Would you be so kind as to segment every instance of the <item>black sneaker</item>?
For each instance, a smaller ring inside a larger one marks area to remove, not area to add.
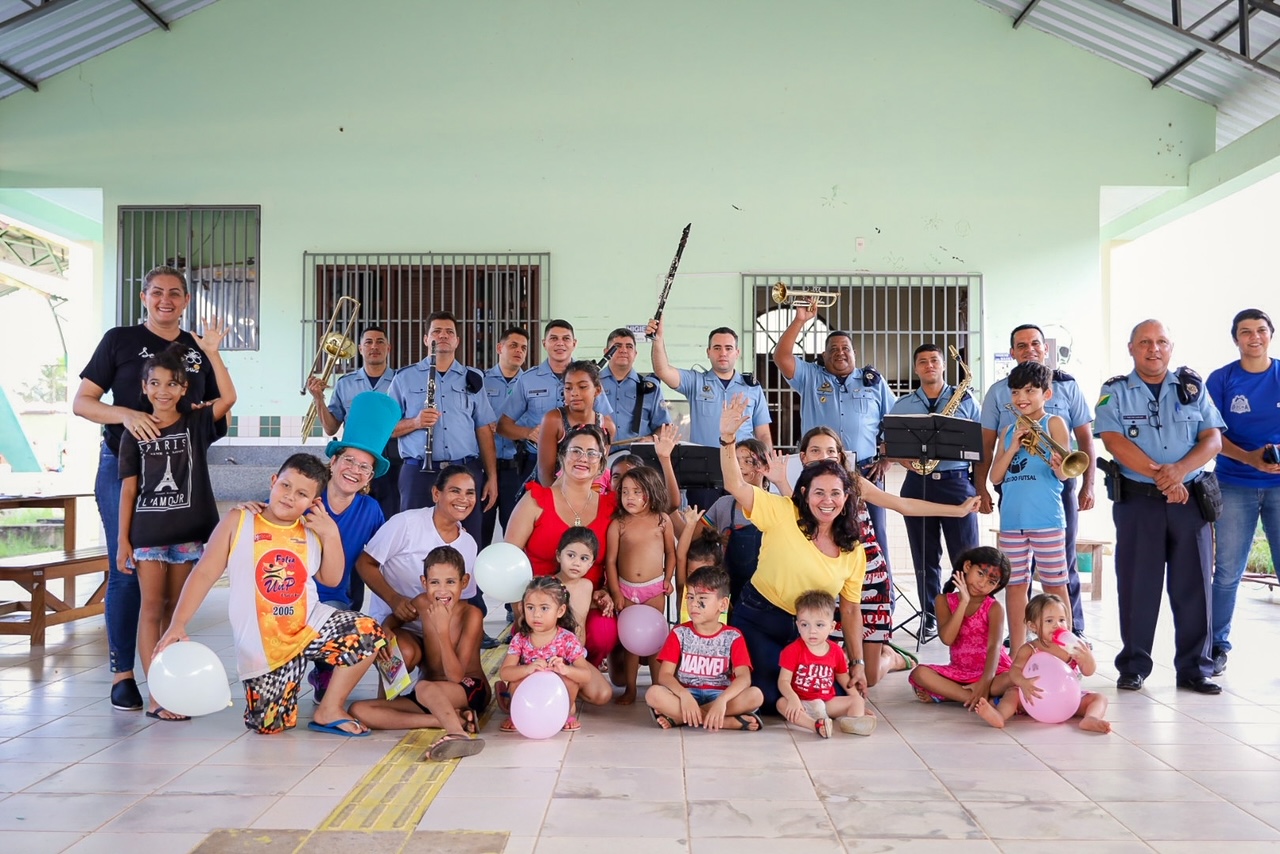
[[[484,632],[482,637],[481,648],[487,650],[496,648],[502,645],[500,641]]]
[[[111,703],[114,709],[125,711],[140,711],[143,707],[143,701],[135,679],[127,678],[112,685],[110,695]]]
[[[1215,646],[1212,651],[1212,676],[1218,676],[1225,672],[1227,666],[1228,654],[1227,650],[1221,647]]]

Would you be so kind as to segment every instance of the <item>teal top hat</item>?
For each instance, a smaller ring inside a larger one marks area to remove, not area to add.
[[[371,454],[375,460],[375,477],[381,477],[389,470],[390,464],[382,453],[402,415],[399,403],[386,394],[368,390],[357,395],[352,399],[345,422],[342,438],[331,440],[325,450],[326,455],[333,459],[345,448],[354,448]]]

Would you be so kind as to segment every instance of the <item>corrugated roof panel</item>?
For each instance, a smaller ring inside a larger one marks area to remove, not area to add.
[[[1200,45],[1174,31],[1129,15],[1106,0],[1042,0],[1024,20],[1022,24],[1059,38],[1154,81],[1192,55]],[[1280,114],[1280,81],[1264,72],[1210,50],[1165,84],[1170,88],[1218,107],[1217,144],[1220,148]],[[1219,0],[1182,0],[1183,26],[1198,24],[1193,32],[1207,39],[1236,21],[1237,7],[1233,3],[1215,12]],[[1248,20],[1250,53],[1260,65],[1280,71],[1280,48],[1258,59],[1258,54],[1280,39],[1280,17],[1259,11]],[[1126,0],[1125,5],[1168,23],[1172,8],[1167,0]],[[1013,19],[1024,11],[1031,0],[978,0]],[[1234,51],[1240,47],[1237,29],[1224,36],[1218,43]]]
[[[115,47],[158,29],[154,21],[129,0],[74,0],[35,16],[14,22],[0,23],[0,61],[37,83]],[[172,23],[216,0],[150,0],[149,5],[166,23]],[[23,90],[22,84],[0,73],[0,99]],[[7,0],[0,0],[0,21],[4,18]]]

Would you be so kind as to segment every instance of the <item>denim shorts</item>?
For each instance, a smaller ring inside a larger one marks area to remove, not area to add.
[[[716,700],[724,693],[724,689],[688,688],[690,692],[699,706],[704,706]]]
[[[136,561],[154,561],[170,564],[193,563],[199,560],[203,553],[204,544],[196,542],[191,542],[168,546],[133,548],[134,558],[130,565],[136,568]]]

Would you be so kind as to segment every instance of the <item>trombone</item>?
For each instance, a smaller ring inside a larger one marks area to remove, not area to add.
[[[358,347],[353,337],[361,306],[359,301],[349,296],[343,296],[338,299],[324,332],[320,337],[313,362],[305,377],[301,393],[308,394],[307,385],[312,377],[319,375],[327,388],[339,361],[352,359],[356,355]],[[319,416],[319,403],[314,397],[303,420],[301,442],[305,444]],[[345,301],[352,305],[347,321],[341,332],[335,331]]]
[[[1079,477],[1088,469],[1089,457],[1084,451],[1070,451],[1054,440],[1044,428],[1035,420],[1019,412],[1014,404],[1010,403],[1005,408],[1016,414],[1016,423],[1019,427],[1026,426],[1029,431],[1021,440],[1022,447],[1031,455],[1038,456],[1048,463],[1053,453],[1057,453],[1062,459],[1062,471],[1069,478]]]
[[[814,301],[816,307],[824,308],[833,306],[839,297],[839,292],[815,291],[802,291],[787,287],[783,282],[776,282],[771,289],[772,298],[776,305],[793,304],[800,302]]]

